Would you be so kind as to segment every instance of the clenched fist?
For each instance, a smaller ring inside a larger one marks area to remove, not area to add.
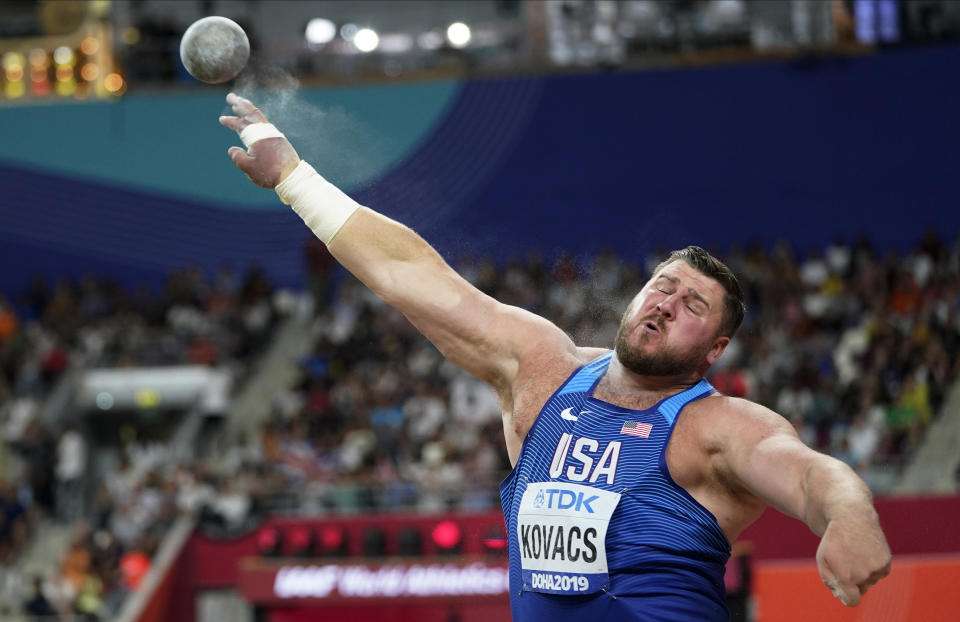
[[[891,562],[891,552],[879,524],[874,517],[866,518],[844,518],[831,521],[823,534],[816,558],[821,578],[825,585],[847,606],[856,606],[867,589],[890,572]]]
[[[264,188],[273,189],[291,172],[296,168],[300,160],[298,154],[288,140],[281,136],[260,139],[250,145],[247,150],[236,146],[231,147],[228,152],[234,164],[255,184]],[[268,123],[264,114],[248,100],[230,92],[225,99],[237,116],[221,116],[219,120],[221,124],[240,133],[251,124]]]

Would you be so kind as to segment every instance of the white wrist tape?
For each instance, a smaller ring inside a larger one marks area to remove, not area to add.
[[[301,160],[296,168],[276,186],[276,192],[284,203],[292,206],[294,210],[304,221],[320,240],[328,244],[351,215],[361,206],[315,171],[311,165]]]
[[[267,123],[253,123],[240,130],[240,137],[246,148],[263,139],[276,137],[283,138],[284,134],[277,129],[273,124]]]

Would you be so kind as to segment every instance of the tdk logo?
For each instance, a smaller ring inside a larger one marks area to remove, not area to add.
[[[580,512],[584,511],[591,514],[596,512],[590,504],[596,501],[600,496],[594,495],[585,498],[584,492],[575,492],[564,489],[542,489],[538,494],[534,501],[534,506],[538,508],[554,508],[564,510],[571,509],[576,512]]]

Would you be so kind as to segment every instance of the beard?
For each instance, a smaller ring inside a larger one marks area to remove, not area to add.
[[[676,376],[687,375],[697,370],[703,363],[706,355],[710,347],[710,343],[696,350],[683,353],[670,351],[663,345],[652,353],[644,353],[640,347],[634,348],[628,342],[626,330],[622,322],[616,336],[615,347],[615,352],[620,362],[625,368],[638,375],[653,376]],[[661,331],[660,338],[664,337],[664,327],[661,321],[654,319]],[[649,335],[645,334],[641,337],[641,344],[649,339]]]

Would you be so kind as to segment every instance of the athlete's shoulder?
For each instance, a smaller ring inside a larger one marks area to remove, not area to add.
[[[544,346],[532,349],[521,361],[512,390],[511,408],[509,415],[511,425],[508,429],[508,443],[511,438],[522,439],[533,424],[538,414],[552,394],[578,369],[600,356],[606,351],[600,348],[580,348],[576,347],[558,349]]]
[[[576,370],[595,359],[605,351],[595,348],[586,349],[577,347],[561,348],[540,347],[531,349],[521,361],[517,376],[517,390],[529,390],[533,388],[538,392],[547,391],[551,393]],[[595,350],[600,354],[592,354],[583,350]]]
[[[542,351],[530,357],[525,361],[526,373],[528,377],[534,380],[534,384],[551,392],[556,389],[577,370],[609,353],[608,349],[589,347],[574,347],[574,348],[562,351]]]
[[[717,392],[691,403],[687,407],[687,418],[695,419],[699,428],[712,436],[722,436],[757,437],[779,432],[793,432],[793,427],[784,417],[767,407],[747,399],[727,395]]]
[[[577,358],[581,361],[581,365],[591,362],[602,356],[603,356],[610,352],[609,348],[591,347],[584,347],[578,346],[576,348]]]

